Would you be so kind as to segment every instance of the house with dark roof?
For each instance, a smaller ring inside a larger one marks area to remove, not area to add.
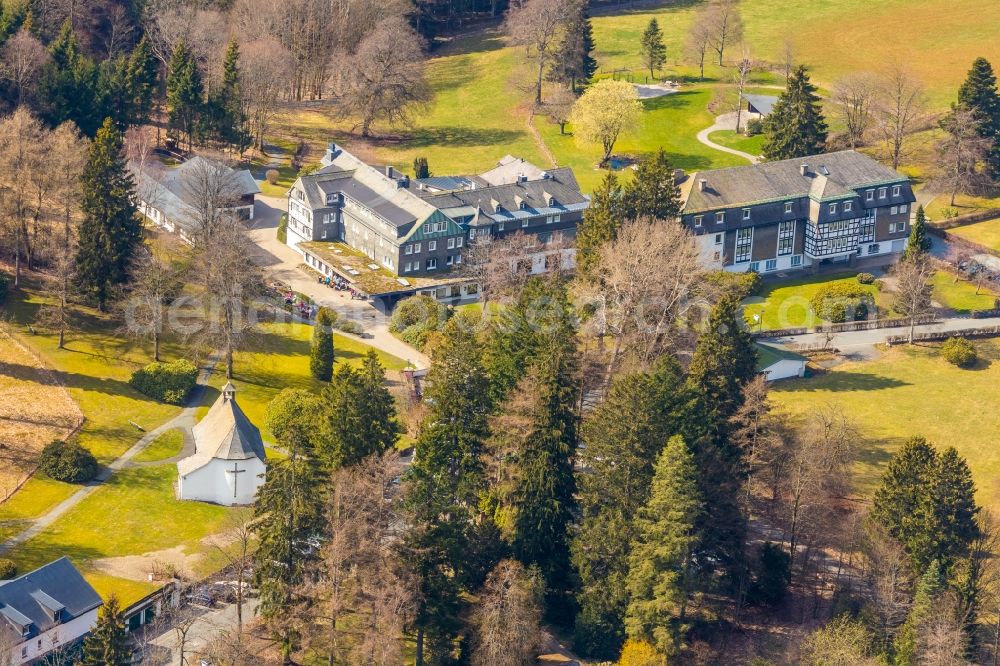
[[[289,191],[286,243],[304,256],[305,263],[324,275],[343,279],[359,290],[388,302],[412,293],[426,293],[442,299],[476,298],[479,286],[459,278],[467,246],[478,237],[501,237],[522,232],[535,237],[541,249],[532,259],[538,270],[545,270],[545,245],[565,247],[564,242],[575,237],[575,231],[590,200],[582,194],[570,168],[544,170],[513,156],[505,156],[493,169],[475,176],[436,176],[413,181],[390,166],[379,168],[366,164],[337,144],[330,144],[318,170],[298,178]]]
[[[65,556],[35,570],[8,581],[0,581],[0,631],[4,632],[3,641],[4,649],[10,649],[9,664],[37,664],[54,651],[71,647],[81,640],[96,624],[99,609],[103,603],[100,596]]]
[[[200,201],[209,195],[214,198],[219,209],[236,215],[243,219],[252,219],[256,194],[260,193],[259,187],[248,170],[237,170],[219,162],[197,156],[175,167],[161,168],[145,166],[141,169],[133,164],[133,171],[136,181],[137,205],[140,212],[159,227],[172,233],[177,233],[188,243],[192,242],[201,220],[203,205]]]
[[[223,388],[219,397],[202,420],[192,430],[195,452],[177,462],[178,474],[177,499],[201,501],[230,506],[253,504],[258,489],[264,482],[266,471],[266,454],[260,431],[246,416],[235,399],[235,388],[228,382]]]
[[[801,158],[693,173],[682,178],[680,188],[683,205],[680,219],[697,238],[703,263],[708,267],[767,273],[798,270],[829,264],[842,263],[853,266],[859,258],[873,258],[873,263],[891,263],[905,248],[915,196],[908,178],[861,153],[849,150]]]
[[[774,96],[754,94],[743,94],[743,100],[745,103],[747,111],[751,117],[764,118],[771,114],[774,106],[779,97]]]

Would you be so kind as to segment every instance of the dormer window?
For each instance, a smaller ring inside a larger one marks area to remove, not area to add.
[[[702,227],[703,221],[703,216],[699,215],[698,215],[694,217],[694,226],[697,227]]]
[[[749,208],[744,208],[742,211],[742,219],[745,220],[750,220],[751,218],[751,209]]]
[[[900,196],[901,190],[901,186],[897,185],[894,185],[892,189],[892,197],[896,197]]]
[[[853,202],[849,201],[845,201],[847,202],[844,202],[844,212],[851,212],[853,209]]]
[[[724,211],[720,211],[716,213],[716,224],[720,224],[724,223],[725,219],[725,213]]]
[[[830,203],[829,206],[829,212],[832,216],[837,214],[837,204],[835,203]]]
[[[791,214],[793,210],[793,203],[791,202],[785,202],[784,206],[784,210],[785,214]]]

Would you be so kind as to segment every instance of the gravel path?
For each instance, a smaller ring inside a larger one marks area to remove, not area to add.
[[[717,116],[713,125],[699,132],[696,137],[698,141],[707,146],[716,150],[739,156],[747,160],[752,164],[756,164],[760,162],[760,158],[751,154],[731,148],[714,143],[708,138],[711,133],[724,130],[734,130],[736,127],[736,113],[734,112]],[[747,114],[743,114],[745,119]]]

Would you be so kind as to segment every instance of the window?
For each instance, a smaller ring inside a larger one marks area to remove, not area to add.
[[[421,251],[421,243],[417,243],[413,244],[413,252],[418,255]]]
[[[887,188],[883,187],[879,189],[879,199],[885,199],[887,194]]]
[[[725,213],[724,211],[720,211],[716,213],[716,223],[719,224],[724,223],[725,219]]]
[[[321,233],[321,237],[322,239],[326,239],[327,237],[327,230],[325,229],[323,229]]]
[[[873,254],[878,254],[880,250],[880,244],[876,243],[869,245],[867,249],[868,254],[872,255]]]
[[[892,206],[890,210],[890,214],[894,215],[898,213],[898,206]]]
[[[752,272],[759,272],[759,262],[752,262],[749,267],[749,271]]]
[[[453,263],[453,256],[449,254],[446,258],[446,265],[450,267]]]
[[[750,258],[752,245],[753,227],[745,227],[737,230],[736,234],[735,249],[735,263],[747,262]]]
[[[791,202],[786,202],[784,205],[784,210],[785,214],[791,214],[793,209],[793,203]]]
[[[779,223],[778,228],[777,256],[783,256],[788,255],[792,253],[794,243],[795,221],[784,221]]]
[[[423,232],[426,233],[431,233],[432,229],[432,225],[430,224],[424,224],[423,227]]]
[[[21,658],[23,659],[27,658],[28,650],[27,646],[22,646],[21,651]]]
[[[454,263],[457,265],[462,263],[462,255],[460,254],[456,254],[455,257]]]
[[[497,230],[500,231],[504,231],[504,222],[499,222],[497,226]]]
[[[723,241],[724,234],[720,233],[716,233],[718,234],[715,234],[715,245],[720,245],[724,242]]]
[[[899,206],[899,212],[902,213],[906,213],[908,208],[907,205],[904,204]]]
[[[830,214],[833,215],[837,214],[837,204],[835,203],[830,203],[828,209]]]
[[[450,249],[454,249],[455,245],[455,238],[453,237],[447,239],[447,248]]]
[[[697,227],[701,227],[703,222],[703,218],[702,214],[694,217],[694,226]]]
[[[406,245],[404,249],[404,253],[407,255],[411,255],[413,251],[413,246],[409,244],[407,245]]]
[[[776,259],[770,259],[765,262],[765,271],[773,271],[777,268],[777,263]]]
[[[404,266],[404,268],[403,272],[409,272],[411,271],[412,263],[410,262],[406,262]]]
[[[426,261],[426,270],[435,270],[437,266],[437,261],[435,258],[431,258]]]
[[[791,266],[797,267],[802,265],[802,255],[795,255],[791,257]]]
[[[553,221],[553,217],[554,216],[550,215],[546,217],[545,223],[547,224],[551,224]]]
[[[900,222],[898,223],[890,223],[889,228],[889,233],[895,233],[904,232],[906,229],[906,222]]]
[[[561,214],[557,214],[553,216],[553,222],[555,223],[559,223],[561,220]]]
[[[742,212],[742,218],[743,220],[747,220],[751,219],[751,209],[749,208],[744,208]]]
[[[866,193],[866,201],[873,201],[874,199],[874,190],[867,190]]]
[[[529,223],[529,219],[527,218],[526,218],[522,220],[522,228],[527,227],[528,227]]]
[[[851,212],[853,209],[853,202],[851,201],[847,201],[845,202],[844,203],[844,212]]]
[[[899,185],[894,185],[892,189],[892,197],[896,197],[900,196],[901,190],[901,186]]]
[[[435,251],[436,249],[436,240],[432,240],[428,241],[428,251]]]
[[[459,248],[463,246],[463,241],[464,241],[463,237],[457,237],[456,243],[456,247],[460,247]]]

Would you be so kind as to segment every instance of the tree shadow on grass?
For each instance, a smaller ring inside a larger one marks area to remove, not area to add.
[[[467,127],[425,127],[416,130],[408,135],[404,135],[395,141],[384,141],[380,143],[392,143],[401,144],[411,148],[423,148],[433,146],[466,147],[508,144],[521,138],[525,132],[515,130],[497,129],[483,129]]]
[[[850,392],[875,391],[885,389],[898,388],[911,385],[910,383],[899,379],[880,375],[833,371],[828,373],[818,374],[810,378],[796,379],[781,383],[780,388],[782,392],[795,393],[808,393],[821,391],[838,392]]]
[[[75,565],[80,566],[99,558],[106,556],[105,553],[96,548],[77,544],[60,543],[57,534],[53,534],[50,527],[37,536],[17,546],[4,556],[14,560],[18,567],[18,571],[21,575],[64,556],[68,557]]]

